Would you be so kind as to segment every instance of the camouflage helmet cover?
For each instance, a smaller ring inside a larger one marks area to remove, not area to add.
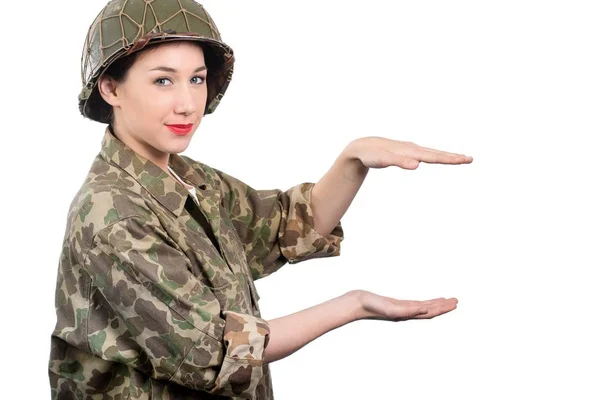
[[[232,78],[234,59],[233,50],[221,40],[220,34],[214,22],[202,5],[192,0],[111,0],[98,15],[89,28],[82,55],[82,90],[79,95],[79,109],[84,116],[101,123],[109,123],[112,109],[102,98],[98,92],[97,85],[100,76],[116,60],[140,50],[149,45],[162,42],[181,40],[188,40],[200,42],[204,50],[207,63],[211,60],[208,72],[207,86],[208,94],[207,103],[204,114],[210,114],[215,110],[224,94]]]

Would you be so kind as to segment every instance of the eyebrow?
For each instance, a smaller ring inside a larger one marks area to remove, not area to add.
[[[159,66],[148,71],[161,71],[175,73],[177,72],[177,70],[173,68],[164,66]],[[193,71],[196,73],[207,69],[207,67],[206,66],[202,66]]]

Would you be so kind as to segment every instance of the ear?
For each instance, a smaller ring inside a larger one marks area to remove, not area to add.
[[[98,90],[103,99],[110,105],[114,107],[119,105],[119,99],[117,88],[118,90],[118,84],[113,78],[104,76],[99,79],[98,85]]]

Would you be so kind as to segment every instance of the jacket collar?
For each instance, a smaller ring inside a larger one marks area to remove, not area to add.
[[[175,179],[151,161],[136,153],[113,134],[109,126],[107,128],[102,143],[100,152],[103,158],[122,169],[134,179],[162,205],[176,215],[180,216],[184,208],[189,191]],[[208,191],[213,195],[214,189],[207,184],[212,181],[201,168],[194,168],[180,156],[176,154],[170,154],[169,165],[178,176],[187,183],[204,191]]]

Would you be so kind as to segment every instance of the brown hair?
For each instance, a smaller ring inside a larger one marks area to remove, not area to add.
[[[142,52],[136,52],[132,54],[118,59],[113,62],[102,75],[111,78],[118,83],[122,83],[125,79],[129,70],[133,65],[141,53]],[[108,114],[109,126],[112,128],[114,124],[114,116],[113,107],[108,107]]]

